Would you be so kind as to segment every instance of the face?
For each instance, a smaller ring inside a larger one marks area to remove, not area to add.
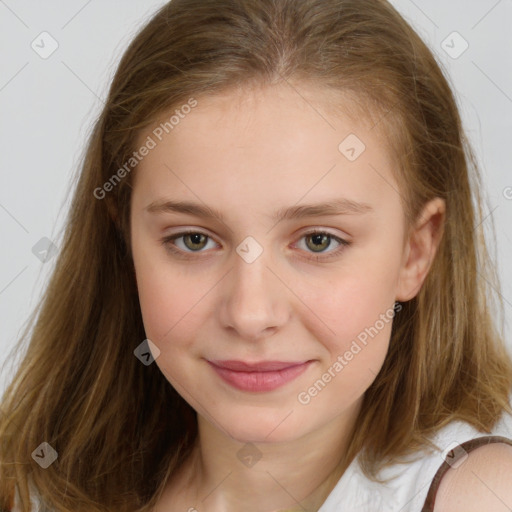
[[[402,275],[406,257],[404,215],[388,147],[371,124],[329,112],[322,91],[302,86],[300,95],[288,85],[197,99],[197,105],[160,141],[155,135],[156,124],[138,137],[141,145],[151,137],[156,144],[136,167],[131,208],[131,242],[140,302],[146,334],[160,352],[154,363],[186,401],[204,418],[240,442],[283,441],[298,438],[335,420],[357,405],[380,370],[388,349],[394,304],[404,294]],[[294,369],[254,374],[218,370],[209,362],[228,360],[248,362],[279,361],[300,365]],[[189,203],[216,211],[212,217],[190,208],[178,208],[167,203]],[[338,208],[297,209],[304,205],[323,205],[328,202]]]

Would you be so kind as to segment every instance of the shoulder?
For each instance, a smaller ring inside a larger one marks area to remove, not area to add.
[[[493,510],[493,512],[509,512],[512,508],[512,445],[500,442],[481,446],[469,452],[462,463],[449,469],[444,476],[439,487],[435,501],[434,512],[456,512],[462,510],[466,512],[480,512],[484,510]]]

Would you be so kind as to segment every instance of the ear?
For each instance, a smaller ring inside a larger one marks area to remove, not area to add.
[[[421,288],[433,261],[441,240],[444,228],[446,206],[444,200],[436,197],[425,205],[416,222],[411,228],[404,246],[403,258],[398,280],[396,301],[405,302],[415,297]]]

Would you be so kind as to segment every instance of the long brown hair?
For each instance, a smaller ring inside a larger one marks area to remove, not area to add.
[[[424,202],[441,196],[448,205],[444,235],[429,274],[418,296],[406,303],[395,317],[387,359],[365,396],[350,446],[350,457],[360,452],[363,471],[375,480],[379,469],[428,444],[427,437],[453,420],[465,420],[482,432],[490,432],[504,410],[510,411],[508,402],[512,384],[512,364],[491,311],[500,304],[496,277],[485,246],[479,172],[471,149],[465,137],[453,93],[431,51],[391,5],[382,0],[173,0],[161,8],[130,44],[118,67],[104,107],[90,135],[55,267],[46,291],[21,338],[30,340],[19,369],[2,397],[0,427],[0,508],[8,509],[16,483],[24,510],[28,510],[29,488],[31,481],[45,504],[56,511],[148,511],[189,453],[197,434],[196,413],[172,387],[155,364],[144,366],[132,353],[145,338],[131,255],[129,238],[131,186],[136,169],[127,173],[101,198],[94,194],[132,157],[137,136],[156,119],[195,98],[253,84],[307,81],[335,91],[352,93],[356,104],[375,119],[375,127],[387,136],[396,159],[404,207],[409,221],[416,219]],[[45,441],[58,452],[58,459],[44,470],[31,455]]]

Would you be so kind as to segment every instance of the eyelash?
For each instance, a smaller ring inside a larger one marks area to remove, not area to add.
[[[170,252],[177,255],[182,258],[187,259],[195,258],[192,256],[195,252],[199,253],[204,251],[198,251],[186,252],[177,248],[173,242],[177,239],[193,234],[205,235],[210,240],[213,238],[208,235],[200,231],[194,230],[187,230],[189,231],[180,232],[160,239],[161,244]],[[316,261],[326,260],[337,256],[347,247],[352,243],[332,234],[327,231],[318,229],[319,230],[313,230],[303,234],[300,239],[317,234],[322,234],[327,235],[339,243],[339,247],[327,253],[318,253],[318,255],[310,256],[305,258]]]

